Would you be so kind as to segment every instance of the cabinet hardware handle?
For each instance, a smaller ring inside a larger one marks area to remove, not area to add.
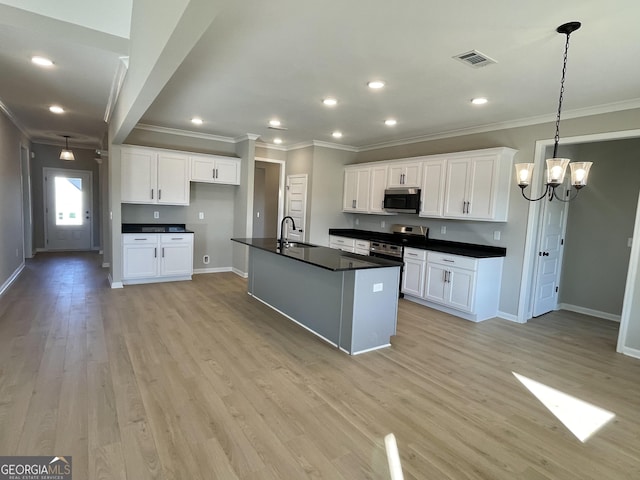
[[[181,240],[184,238],[182,237],[173,237],[175,238],[171,238],[171,240]]]
[[[470,214],[470,201],[468,201],[467,204],[467,214]]]
[[[212,169],[212,178],[215,179],[215,169]]]
[[[151,189],[151,198],[153,201],[154,197],[154,189]]]
[[[155,247],[154,250],[154,258],[157,258],[157,247]]]
[[[148,239],[146,238],[135,238],[134,240],[139,241],[143,241]]]
[[[158,194],[158,200],[162,199],[161,198],[161,189],[159,189]]]
[[[455,260],[447,259],[443,259],[443,261],[453,263],[455,263]]]
[[[166,248],[162,247],[162,256],[164,259],[165,255],[165,249]]]
[[[443,282],[446,283],[446,270],[443,270]]]
[[[408,256],[412,256],[416,257],[418,255],[414,253],[407,253]]]
[[[218,179],[219,175],[218,168],[216,168],[215,171],[215,178]]]

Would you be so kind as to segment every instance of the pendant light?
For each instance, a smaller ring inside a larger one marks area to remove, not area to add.
[[[593,162],[576,162],[570,163],[570,159],[564,158],[557,158],[557,153],[559,141],[559,130],[566,72],[569,41],[570,34],[581,27],[581,22],[570,22],[557,27],[556,32],[566,35],[566,39],[559,100],[556,122],[553,158],[546,160],[547,168],[545,190],[539,198],[530,198],[526,196],[525,189],[531,182],[534,167],[534,163],[521,163],[515,165],[516,175],[516,181],[521,189],[522,196],[529,201],[538,201],[547,196],[550,202],[554,198],[565,202],[573,200],[582,188],[587,185],[588,175]],[[571,183],[576,193],[565,201],[557,195],[556,188],[564,182],[567,165],[571,166]]]
[[[66,160],[71,161],[75,160],[75,158],[73,152],[69,149],[68,145],[68,141],[69,135],[64,135],[65,141],[65,148],[61,150],[60,157],[58,157],[62,160]]]

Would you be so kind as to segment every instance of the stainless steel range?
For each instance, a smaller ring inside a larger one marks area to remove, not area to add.
[[[391,234],[384,234],[385,240],[370,240],[370,256],[399,261],[403,261],[403,254],[404,244],[413,238],[421,237],[425,240],[428,236],[428,228],[423,226],[414,226],[394,224],[391,230]],[[401,266],[400,281],[400,291],[402,288],[402,280],[404,268]],[[400,293],[401,299],[404,295]]]

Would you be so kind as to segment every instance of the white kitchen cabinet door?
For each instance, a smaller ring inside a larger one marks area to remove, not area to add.
[[[425,299],[442,304],[446,303],[447,294],[446,293],[446,288],[447,284],[446,281],[447,269],[445,266],[431,263],[427,263],[426,268],[426,274]]]
[[[387,181],[388,167],[384,165],[382,166],[376,166],[371,168],[370,181],[370,189],[369,194],[370,198],[369,203],[369,212],[372,213],[381,214],[386,213],[383,208],[384,192],[387,186]]]
[[[157,198],[157,154],[153,151],[137,148],[122,148],[121,157],[121,201],[125,203],[154,203]]]
[[[202,155],[204,156],[191,156],[191,181],[209,183],[214,183],[215,179],[215,163],[212,157]]]
[[[191,275],[193,268],[193,249],[191,243],[171,243],[169,244],[161,244],[160,276],[176,276]]]
[[[448,278],[448,295],[446,299],[447,303],[453,308],[469,312],[473,311],[473,305],[475,281],[475,272],[467,270],[450,267]]]
[[[158,187],[157,204],[183,205],[188,205],[190,200],[189,165],[189,156],[170,152],[164,153],[158,153],[158,164],[157,171]]]
[[[424,296],[425,261],[410,260],[405,258],[404,263],[402,287],[402,292],[406,294],[415,296],[420,298]]]
[[[467,158],[448,159],[447,166],[445,191],[444,214],[445,217],[454,218],[466,218],[467,190],[468,178],[470,174],[470,164],[471,160]]]
[[[403,163],[393,164],[389,166],[388,180],[387,184],[389,188],[400,187],[419,187],[422,180],[421,175],[421,162],[412,162],[408,163]]]
[[[489,156],[472,157],[470,164],[470,172],[469,176],[467,197],[468,201],[467,208],[467,217],[470,219],[485,220],[489,220],[493,219],[495,214],[494,210],[497,182],[497,158],[494,154]]]
[[[343,204],[343,211],[357,213],[367,213],[369,206],[370,176],[370,168],[349,168],[345,170]]]
[[[236,159],[217,158],[215,163],[216,173],[216,182],[223,184],[240,185],[240,161]]]
[[[123,244],[123,279],[137,279],[155,277],[158,275],[158,261],[157,257],[158,251],[158,245],[155,236],[152,242],[142,242],[139,244]]]
[[[443,213],[444,194],[445,186],[445,159],[438,159],[436,160],[428,160],[423,163],[423,178],[421,186],[421,194],[422,198],[421,207],[419,215],[427,217],[442,217]]]

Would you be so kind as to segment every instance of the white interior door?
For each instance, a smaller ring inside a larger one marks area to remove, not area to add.
[[[50,250],[91,250],[92,226],[92,171],[44,168],[45,214],[45,240],[46,248]]]
[[[286,215],[291,216],[294,220],[296,228],[295,230],[291,228],[290,222],[286,222],[285,230],[282,234],[291,241],[299,241],[304,242],[306,235],[306,215],[307,193],[307,174],[301,175],[291,175],[287,176],[287,188]]]
[[[558,293],[562,262],[562,255],[566,225],[566,217],[568,204],[557,200],[549,201],[545,197],[543,207],[541,235],[538,244],[538,254],[536,258],[536,270],[533,309],[532,313],[534,317],[542,315],[556,309],[558,302]],[[560,186],[558,193],[562,199],[563,190]]]

